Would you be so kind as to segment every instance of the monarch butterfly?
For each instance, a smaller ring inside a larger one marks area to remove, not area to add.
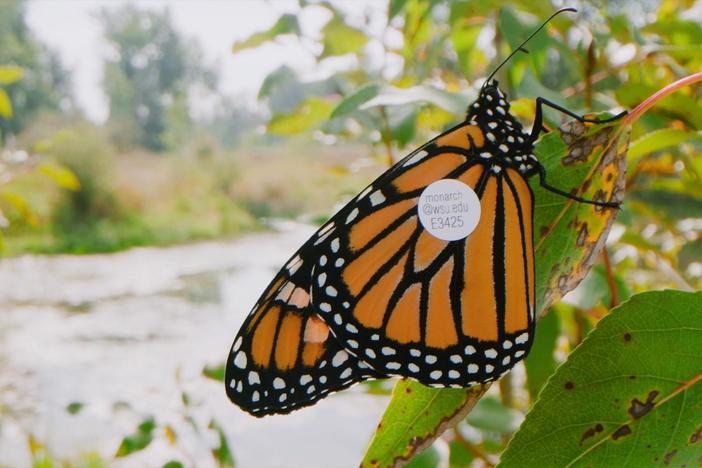
[[[483,85],[475,102],[469,106],[465,121],[429,141],[390,168],[324,224],[292,257],[270,283],[239,331],[227,360],[225,382],[227,395],[234,403],[255,416],[291,412],[364,379],[394,375],[413,378],[426,385],[464,387],[495,380],[528,354],[534,335],[535,307],[533,233],[533,194],[526,180],[537,174],[543,188],[574,200],[607,208],[617,207],[619,203],[587,200],[548,185],[545,170],[533,154],[534,143],[543,130],[542,109],[545,104],[581,121],[592,121],[539,97],[532,131],[527,132],[510,112],[510,104],[492,76],[559,12],[576,10],[567,7],[554,13],[497,67]],[[459,185],[459,194],[476,194],[472,209],[480,218],[471,234],[459,225],[459,238],[446,238],[423,221],[420,211],[427,188],[446,180]]]

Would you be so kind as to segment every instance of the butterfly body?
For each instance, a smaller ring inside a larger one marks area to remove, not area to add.
[[[470,109],[465,122],[434,139],[401,161],[367,188],[318,232],[318,263],[314,269],[311,291],[320,315],[336,338],[351,352],[380,372],[412,378],[428,385],[465,387],[494,380],[526,355],[533,336],[534,312],[532,218],[534,197],[525,179],[535,172],[536,158],[532,155],[533,143],[518,121],[509,112],[509,104],[496,86],[486,86]],[[470,236],[456,241],[444,241],[433,236],[419,221],[418,211],[425,188],[440,179],[456,179],[475,191],[480,201],[483,213],[476,229]]]
[[[536,300],[533,234],[534,196],[527,180],[537,174],[542,188],[564,197],[603,208],[618,208],[617,201],[589,200],[547,184],[545,170],[532,152],[543,126],[542,106],[548,106],[583,122],[610,122],[626,113],[604,120],[589,120],[543,98],[537,98],[533,128],[528,133],[510,112],[509,102],[492,76],[517,52],[558,13],[576,10],[566,7],[553,14],[499,65],[485,82],[476,101],[469,106],[465,121],[429,141],[387,170],[322,226],[281,269],[253,308],[236,337],[226,365],[225,385],[229,399],[254,416],[291,412],[362,380],[396,375],[439,387],[465,387],[493,381],[527,356],[534,337]],[[446,237],[443,228],[459,229]],[[438,199],[442,206],[432,205]]]

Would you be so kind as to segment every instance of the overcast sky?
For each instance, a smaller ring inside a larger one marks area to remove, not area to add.
[[[217,63],[220,69],[220,87],[229,94],[253,96],[266,74],[285,63],[302,72],[311,71],[314,60],[309,49],[292,40],[264,46],[252,51],[245,51],[235,55],[230,52],[234,42],[271,26],[282,12],[298,12],[298,2],[294,0],[141,0],[131,2],[143,8],[162,10],[166,5],[170,9],[176,28],[187,37],[197,39],[201,44],[207,63]],[[101,121],[107,117],[107,101],[101,89],[102,61],[107,51],[95,13],[103,8],[112,9],[128,2],[123,0],[29,0],[26,21],[38,37],[61,55],[64,65],[72,72],[74,92],[79,105],[92,120]],[[300,19],[305,33],[314,34],[328,19],[328,13],[320,8],[312,8]],[[339,2],[344,9],[361,14],[369,8],[377,8],[379,3],[344,1]]]

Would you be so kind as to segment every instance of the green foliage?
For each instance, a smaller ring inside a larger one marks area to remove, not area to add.
[[[0,135],[0,143],[4,143],[9,135],[18,135],[41,111],[57,111],[71,106],[70,87],[70,78],[55,53],[39,42],[27,25],[25,18],[26,1],[22,0],[5,0],[0,3],[0,66]]]
[[[214,73],[202,64],[197,44],[187,41],[176,32],[168,9],[160,13],[139,9],[132,4],[113,10],[103,10],[100,16],[107,40],[115,52],[115,57],[107,60],[104,66],[104,86],[110,102],[110,122],[114,142],[123,149],[139,145],[154,151],[162,151],[185,141],[191,123],[187,107],[187,97],[191,87],[201,84],[211,87],[215,79]]]
[[[636,295],[609,313],[552,377],[502,457],[501,466],[650,466],[662,464],[698,465],[702,435],[702,294],[677,291],[655,291]]]
[[[156,428],[156,422],[152,417],[145,419],[139,424],[134,432],[124,437],[115,455],[117,457],[124,457],[130,455],[135,452],[141,451],[150,445],[154,438],[154,431]]]

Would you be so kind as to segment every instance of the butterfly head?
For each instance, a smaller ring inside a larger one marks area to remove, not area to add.
[[[524,174],[533,172],[533,142],[529,133],[524,130],[520,122],[510,111],[510,105],[507,97],[499,88],[499,82],[493,79],[487,81],[482,87],[477,99],[468,109],[467,120],[470,124],[478,126],[485,138],[479,154],[499,170],[506,167],[514,167]]]

